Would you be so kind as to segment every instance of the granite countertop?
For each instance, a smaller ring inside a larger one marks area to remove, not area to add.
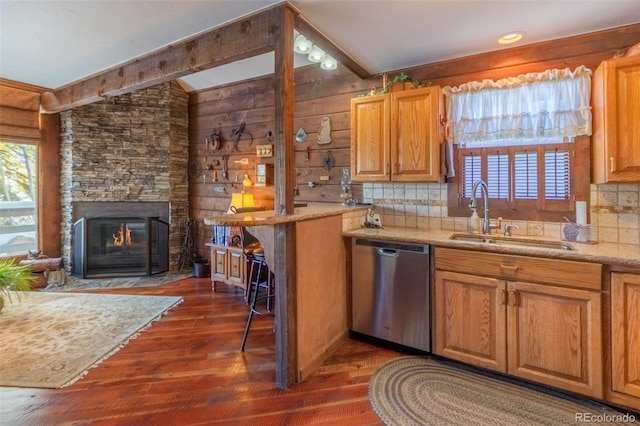
[[[332,204],[321,203],[317,204],[310,204],[304,207],[298,207],[294,209],[294,213],[289,215],[276,215],[274,211],[261,211],[248,213],[228,214],[215,215],[204,218],[204,224],[209,225],[234,226],[255,226],[274,225],[295,222],[312,219],[336,215],[361,210],[366,210],[369,206],[365,205],[351,206],[343,206],[340,204]]]
[[[615,265],[640,267],[640,245],[605,243],[590,244],[584,243],[568,242],[572,250],[513,245],[502,245],[480,242],[450,240],[451,234],[460,234],[461,232],[446,230],[436,230],[394,227],[385,227],[380,229],[368,228],[359,228],[342,232],[345,237],[355,237],[433,245],[433,246],[476,250],[488,252],[546,257],[551,258],[584,261]],[[546,238],[513,236],[513,238],[552,241],[559,241]]]

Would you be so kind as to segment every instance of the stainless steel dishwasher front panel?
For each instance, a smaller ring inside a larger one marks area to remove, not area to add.
[[[429,274],[429,246],[353,238],[352,243],[352,330],[367,335],[421,350],[430,351]]]

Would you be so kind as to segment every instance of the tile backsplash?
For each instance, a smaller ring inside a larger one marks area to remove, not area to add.
[[[469,217],[447,217],[447,185],[436,183],[363,183],[363,202],[373,203],[374,211],[381,215],[383,226],[398,226],[422,229],[430,228],[464,232],[468,231]],[[595,241],[634,244],[640,244],[640,184],[615,184],[613,185],[591,185],[589,213],[590,235],[589,239]],[[514,235],[536,236],[561,239],[563,235],[562,230],[564,222],[517,221],[505,220],[502,224],[515,224],[520,228],[512,230]],[[345,219],[344,228],[360,227],[364,215],[353,215]]]

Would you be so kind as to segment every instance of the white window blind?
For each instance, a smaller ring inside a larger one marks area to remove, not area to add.
[[[505,153],[497,153],[487,155],[487,178],[488,194],[490,198],[509,199],[509,173],[510,169],[509,164],[509,156]]]
[[[545,198],[551,200],[568,200],[570,197],[570,153],[567,151],[555,150],[546,152],[544,157],[545,169],[544,179],[545,185]]]
[[[468,150],[462,150],[461,178],[462,196],[467,198],[471,197],[471,190],[474,183],[481,178],[487,182],[489,198],[513,201],[522,200],[537,200],[541,194],[545,200],[569,200],[571,196],[571,170],[570,151],[542,145],[540,146],[518,147],[509,149],[505,148],[498,152],[493,149],[489,152],[485,149],[481,150],[474,148],[472,153]],[[542,165],[538,159],[543,158]]]
[[[537,152],[519,152],[515,154],[515,199],[537,199],[538,195],[538,177],[537,156]]]
[[[481,156],[479,155],[470,154],[463,157],[463,165],[462,176],[461,178],[463,183],[462,188],[463,196],[468,198],[471,197],[472,186],[476,181],[481,179],[482,175]]]

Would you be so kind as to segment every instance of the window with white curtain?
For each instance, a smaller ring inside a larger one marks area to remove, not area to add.
[[[502,216],[508,219],[543,220],[563,220],[563,216],[573,217],[574,199],[586,199],[588,193],[589,139],[591,132],[591,110],[590,105],[591,71],[582,66],[573,71],[567,69],[528,74],[496,81],[471,82],[454,88],[446,86],[443,91],[447,97],[447,127],[449,143],[454,143],[457,170],[449,185],[449,216],[467,216],[472,184],[481,178],[487,183],[492,217]]]

